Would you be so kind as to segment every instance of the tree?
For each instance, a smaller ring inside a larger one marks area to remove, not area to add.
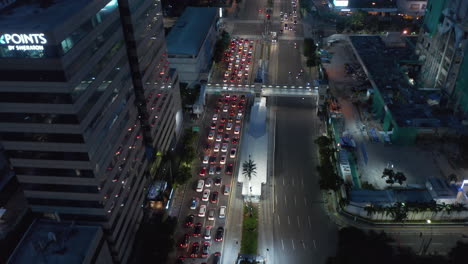
[[[367,13],[361,10],[356,10],[358,11],[354,11],[350,17],[350,23],[353,29],[355,30],[359,30],[363,28],[365,24],[366,18],[368,15]]]
[[[321,136],[316,139],[315,139],[314,143],[316,143],[317,144],[319,148],[328,148],[332,144],[332,140],[329,137],[325,136]]]
[[[246,161],[244,161],[242,171],[243,175],[247,177],[249,180],[250,181],[252,176],[254,175],[255,177],[257,168],[255,162],[251,160],[251,156],[249,154],[249,159]]]
[[[405,180],[406,181],[407,178],[406,177],[402,172],[397,172],[394,177],[397,183],[398,182],[401,186]]]
[[[310,38],[305,38],[304,41],[303,52],[305,57],[310,57],[314,54],[316,50],[316,46],[314,40]]]
[[[182,166],[184,165],[180,166],[176,174],[175,181],[176,183],[181,185],[187,182],[191,177],[191,168],[186,166]]]

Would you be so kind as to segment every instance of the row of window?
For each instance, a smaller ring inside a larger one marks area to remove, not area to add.
[[[80,144],[84,143],[84,137],[80,134],[64,134],[42,133],[26,133],[8,132],[4,132],[0,135],[0,139],[6,141],[22,141],[41,142],[48,143],[46,142],[59,143],[71,143]]]
[[[45,168],[41,168],[19,167],[15,167],[14,170],[17,175],[39,176],[62,177],[72,177],[89,178],[93,178],[94,174],[92,170],[67,169]]]
[[[88,153],[80,152],[59,152],[37,151],[11,150],[7,150],[6,152],[9,157],[13,159],[29,159],[52,160],[75,161],[89,161]]]

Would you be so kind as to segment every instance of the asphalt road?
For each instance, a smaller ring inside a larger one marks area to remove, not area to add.
[[[315,114],[315,102],[313,98],[284,98],[274,97],[268,98],[271,109],[276,115],[274,168],[272,186],[267,187],[265,198],[262,202],[262,212],[273,212],[261,220],[272,223],[273,238],[268,241],[260,241],[260,254],[266,257],[269,263],[325,263],[327,256],[334,254],[337,240],[337,227],[329,218],[324,208],[321,192],[318,186],[318,176],[316,172],[317,160],[317,151],[313,142],[319,133],[319,122]]]

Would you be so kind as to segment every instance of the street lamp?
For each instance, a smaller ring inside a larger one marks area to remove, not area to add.
[[[431,220],[429,219],[428,219],[425,221],[429,224],[431,224]]]

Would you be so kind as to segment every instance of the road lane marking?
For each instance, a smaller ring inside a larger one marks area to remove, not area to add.
[[[292,186],[294,186],[294,178],[292,178]]]
[[[284,246],[283,239],[281,239],[282,248],[284,251]]]
[[[280,225],[280,219],[279,215],[277,215],[278,221],[278,225]]]
[[[300,227],[300,220],[298,215],[297,217],[298,227]]]
[[[291,239],[292,243],[293,250],[295,250],[295,245],[293,239],[292,241]]]
[[[303,248],[306,249],[306,247],[304,241],[302,241]]]
[[[315,240],[313,240],[314,248],[317,249]]]
[[[288,224],[290,224],[290,219],[289,215],[287,216],[288,220]]]
[[[286,206],[287,204],[287,200],[286,196],[284,196],[285,204]]]
[[[311,223],[310,216],[308,216],[309,229],[310,227],[311,229]]]
[[[277,206],[278,201],[277,203],[277,195],[275,193],[275,203]]]
[[[297,203],[296,196],[294,196],[294,203],[296,207],[297,205]]]
[[[304,196],[304,201],[306,207],[307,205],[307,200]]]
[[[304,188],[303,178],[301,178],[301,184]]]
[[[285,185],[285,181],[283,176],[282,181],[284,186]]]

